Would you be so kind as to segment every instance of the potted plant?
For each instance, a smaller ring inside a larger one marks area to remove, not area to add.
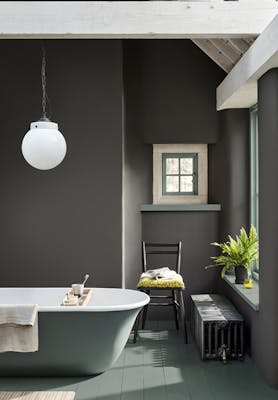
[[[227,270],[234,266],[235,272],[235,284],[243,284],[245,279],[249,279],[251,275],[251,266],[253,262],[258,260],[258,242],[257,233],[255,227],[251,226],[250,230],[248,235],[243,227],[240,229],[240,233],[236,237],[234,240],[231,236],[228,237],[228,241],[224,243],[215,242],[211,244],[220,248],[222,254],[210,258],[214,261],[214,264],[207,266],[206,268],[217,266],[222,267],[221,274],[222,278],[223,278]]]

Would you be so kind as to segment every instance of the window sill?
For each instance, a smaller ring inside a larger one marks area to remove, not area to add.
[[[221,205],[219,204],[146,204],[141,206],[140,211],[143,212],[149,212],[170,211],[174,212],[183,211],[190,211],[188,212],[195,211],[220,211],[221,209]]]
[[[256,311],[260,310],[259,309],[259,285],[257,281],[253,280],[253,288],[251,289],[245,289],[243,285],[239,285],[234,283],[235,277],[232,275],[225,275],[224,278],[225,282],[227,282],[250,306],[252,308]]]

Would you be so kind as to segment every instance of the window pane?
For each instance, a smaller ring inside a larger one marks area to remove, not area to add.
[[[193,158],[181,158],[180,161],[180,166],[181,170],[180,173],[183,174],[192,174],[193,172]]]
[[[179,159],[177,158],[167,158],[166,161],[166,174],[179,174]]]
[[[166,176],[166,192],[179,192],[179,177],[177,176]]]
[[[180,179],[180,191],[183,192],[193,192],[193,176],[181,176]]]

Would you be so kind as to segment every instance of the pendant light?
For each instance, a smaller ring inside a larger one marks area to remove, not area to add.
[[[41,71],[42,93],[42,118],[36,122],[32,122],[29,130],[24,137],[22,141],[22,153],[25,160],[33,167],[40,170],[47,170],[52,169],[59,165],[63,160],[66,154],[67,146],[64,137],[58,129],[58,124],[49,120],[46,113],[47,105],[46,82],[46,53],[45,44],[43,41],[42,46],[42,64]]]

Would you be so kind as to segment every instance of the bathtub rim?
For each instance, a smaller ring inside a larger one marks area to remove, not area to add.
[[[104,305],[72,306],[48,305],[38,305],[38,312],[101,312],[124,311],[126,310],[139,309],[149,303],[150,297],[146,293],[133,289],[111,288],[87,287],[85,288],[100,291],[102,290],[115,291],[136,292],[136,296],[142,297],[140,300],[122,304],[114,305]],[[71,289],[70,287],[0,287],[0,291],[7,291],[12,289],[14,290],[19,289],[23,290],[38,289],[42,291],[52,290],[55,289],[59,290],[63,290],[65,295],[67,291]],[[0,300],[0,304],[13,304],[11,303],[5,303]],[[26,304],[32,304],[30,303],[23,303]]]

